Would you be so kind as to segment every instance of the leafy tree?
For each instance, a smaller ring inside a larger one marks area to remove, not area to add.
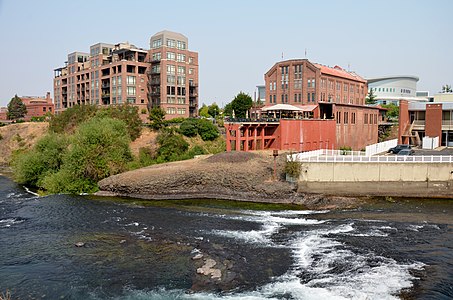
[[[441,93],[452,93],[453,91],[451,87],[451,85],[444,85],[443,84]]]
[[[232,105],[233,104],[229,103],[225,105],[224,110],[224,115],[226,116],[230,116],[231,118],[233,110]]]
[[[214,140],[219,136],[219,132],[217,128],[211,121],[204,119],[199,119],[197,124],[198,132],[203,141],[210,141]]]
[[[383,105],[381,106],[388,109],[386,114],[388,118],[393,119],[398,119],[399,117],[399,107],[396,105],[392,103],[391,104]]]
[[[215,118],[219,116],[220,110],[219,106],[215,103],[214,103],[209,106],[208,107],[208,113],[211,117]]]
[[[8,105],[7,106],[7,118],[11,120],[19,119],[24,117],[26,115],[27,111],[26,107],[22,100],[16,94],[10,101]]]
[[[209,113],[209,109],[204,103],[201,108],[199,110],[199,116],[208,118],[209,117],[210,117]]]
[[[151,122],[150,124],[152,129],[158,130],[162,128],[164,124],[164,120],[166,112],[161,108],[159,107],[153,107],[150,112],[150,114],[149,118]]]
[[[373,90],[371,87],[370,90],[366,97],[365,102],[367,104],[376,104],[376,96],[373,92]]]
[[[246,112],[251,108],[253,104],[253,100],[252,99],[249,95],[242,92],[240,92],[233,100],[231,103],[231,107],[235,114],[235,117],[244,118],[246,117]]]

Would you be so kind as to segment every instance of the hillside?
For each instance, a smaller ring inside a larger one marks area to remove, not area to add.
[[[21,149],[27,149],[36,143],[38,139],[44,135],[47,131],[48,123],[44,122],[28,122],[24,123],[13,124],[1,127],[0,128],[0,164],[8,164],[9,160],[13,151]]]

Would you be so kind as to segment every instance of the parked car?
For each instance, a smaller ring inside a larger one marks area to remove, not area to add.
[[[411,149],[411,145],[407,144],[400,144],[396,146],[391,148],[387,151],[389,153],[398,154],[401,150],[406,149]]]
[[[408,156],[410,155],[414,155],[415,151],[412,149],[402,149],[396,154],[399,155],[404,155]]]

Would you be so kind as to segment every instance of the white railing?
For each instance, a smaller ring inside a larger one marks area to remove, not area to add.
[[[366,156],[371,156],[379,153],[386,152],[391,148],[396,146],[398,141],[398,139],[394,139],[392,140],[386,141],[379,143],[366,146]]]
[[[366,156],[365,152],[361,151],[340,150],[318,149],[320,150],[316,150],[298,153],[290,155],[287,156],[287,160],[295,161],[299,161],[303,160],[307,158],[323,156]]]
[[[316,156],[306,157],[302,159],[298,159],[297,161],[302,162],[325,162],[329,163],[336,162],[344,162],[367,163],[429,163],[453,163],[453,156],[432,155],[430,156],[412,156],[398,155],[376,156],[364,156],[342,155],[332,156]]]

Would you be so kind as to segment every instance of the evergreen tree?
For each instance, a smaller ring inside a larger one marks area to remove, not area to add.
[[[153,107],[150,112],[150,114],[149,118],[151,122],[150,124],[153,129],[158,130],[163,127],[164,123],[163,123],[165,116],[166,113],[165,112],[162,108],[158,107]]]
[[[19,119],[24,117],[26,115],[27,111],[26,107],[22,100],[16,94],[10,101],[7,107],[7,118],[11,120]]]
[[[369,104],[376,104],[376,96],[373,92],[373,90],[371,87],[370,90],[366,97],[366,102],[364,103]]]
[[[451,87],[451,85],[444,85],[443,84],[441,93],[452,93],[453,91]]]

